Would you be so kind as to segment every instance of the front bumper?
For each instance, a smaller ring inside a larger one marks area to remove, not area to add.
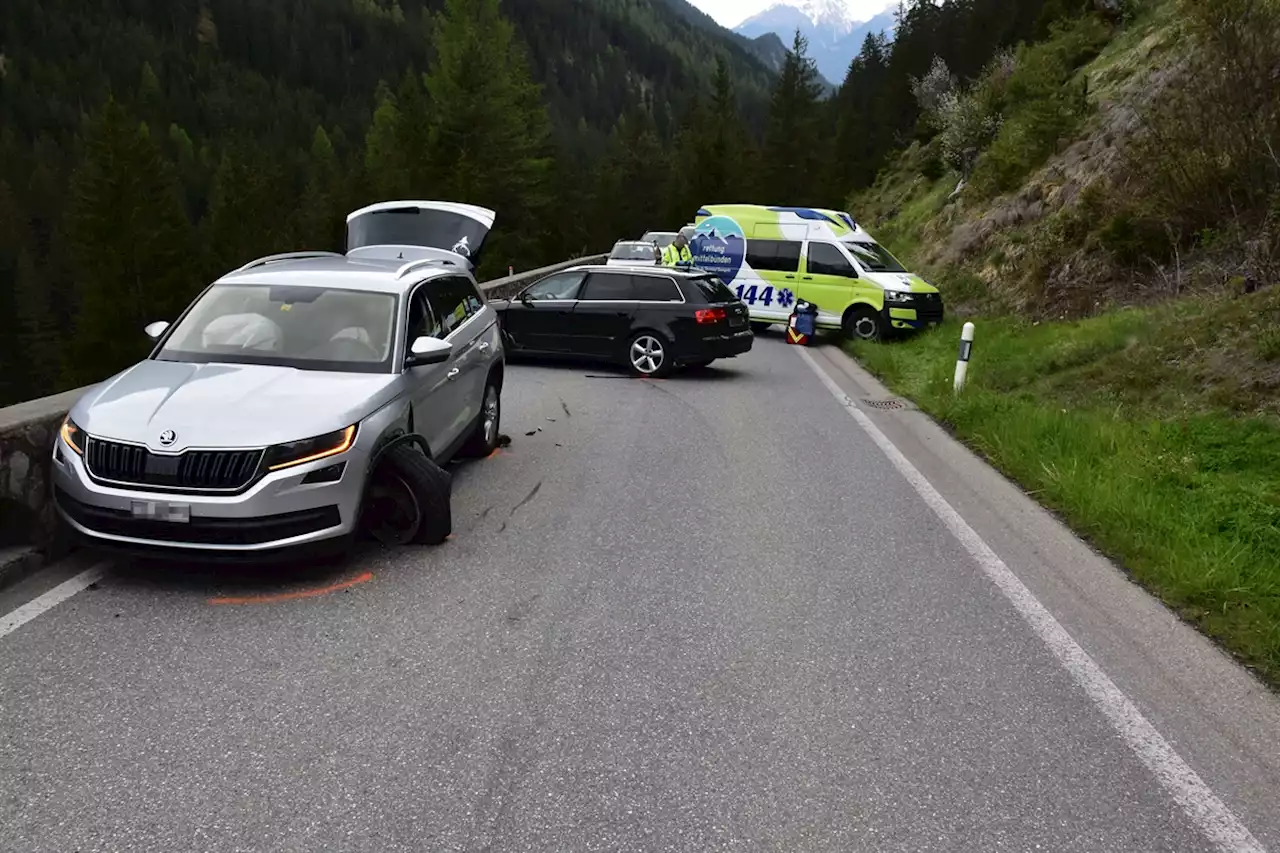
[[[902,330],[924,330],[941,324],[944,318],[944,306],[940,295],[935,298],[921,301],[909,306],[905,305],[886,304],[883,310],[886,327]]]
[[[681,353],[677,360],[681,363],[713,359],[728,358],[743,354],[751,350],[756,335],[748,327],[740,331],[699,339],[691,340]]]
[[[147,490],[145,486],[127,487],[102,484],[91,478],[83,458],[57,442],[52,463],[54,503],[64,521],[90,545],[149,553],[227,553],[247,556],[264,555],[335,540],[346,540],[355,532],[363,491],[367,458],[356,446],[344,454],[268,474],[240,494],[231,495]],[[134,516],[134,503],[143,502],[189,507],[188,522],[175,522]],[[309,475],[342,463],[341,476],[330,482],[304,482]]]

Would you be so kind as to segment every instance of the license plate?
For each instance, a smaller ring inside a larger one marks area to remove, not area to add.
[[[151,454],[147,460],[146,467],[147,473],[157,476],[170,477],[176,476],[179,470],[180,456],[166,456]]]
[[[151,520],[178,523],[190,523],[190,505],[155,501],[132,501],[132,516],[137,519]]]

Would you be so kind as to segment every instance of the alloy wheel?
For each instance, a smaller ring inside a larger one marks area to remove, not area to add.
[[[659,371],[665,360],[665,353],[662,343],[655,337],[651,335],[641,335],[634,340],[630,349],[630,360],[633,367],[641,374],[650,375]]]

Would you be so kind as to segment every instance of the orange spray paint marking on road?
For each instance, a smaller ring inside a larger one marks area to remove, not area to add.
[[[222,597],[209,599],[208,604],[215,605],[267,604],[316,597],[343,590],[372,580],[373,573],[366,571],[356,577],[327,586],[318,588],[266,595],[235,597]]]
[[[492,459],[500,455],[502,452],[500,448],[495,448],[485,459]]]

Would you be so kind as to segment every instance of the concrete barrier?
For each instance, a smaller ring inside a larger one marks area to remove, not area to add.
[[[32,568],[64,554],[67,548],[66,537],[61,536],[58,516],[52,504],[49,478],[53,441],[62,420],[73,404],[94,386],[87,386],[0,409],[0,588],[13,582]],[[488,298],[508,298],[533,281],[548,274],[579,264],[601,262],[607,255],[594,255],[531,270],[480,284]]]

